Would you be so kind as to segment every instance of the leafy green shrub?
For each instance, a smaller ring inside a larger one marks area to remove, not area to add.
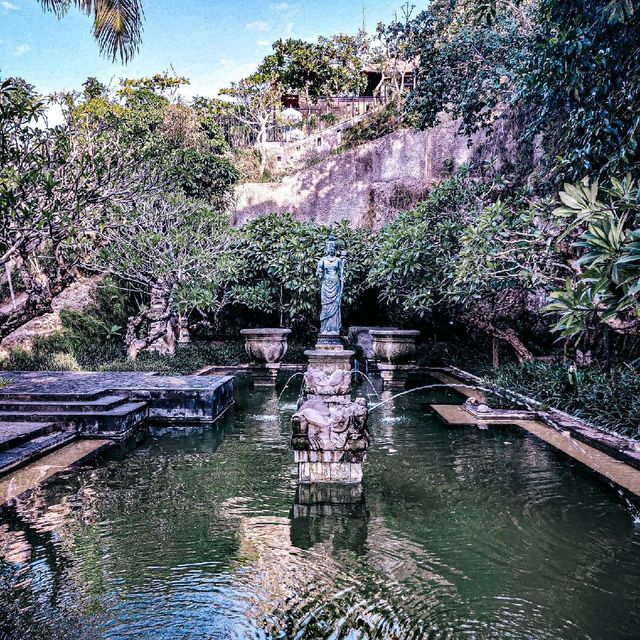
[[[374,112],[361,120],[349,128],[344,133],[342,150],[348,150],[360,145],[380,138],[407,126],[407,121],[404,114],[399,108],[397,103],[391,102],[381,109]]]
[[[230,297],[234,303],[243,305],[254,312],[261,312],[270,316],[277,326],[306,326],[317,322],[319,307],[319,283],[316,273],[317,262],[324,253],[330,232],[327,227],[307,222],[294,221],[289,214],[271,214],[262,216],[246,224],[242,229],[239,241],[233,250],[240,262],[236,267],[236,278]],[[369,267],[371,238],[364,230],[353,229],[345,222],[333,226],[339,253],[346,252],[347,256],[343,302],[343,310],[347,312],[357,306],[366,287],[365,280]]]
[[[61,332],[52,336],[36,338],[30,350],[19,347],[13,349],[6,360],[1,363],[4,370],[22,371],[65,370],[96,370],[106,362],[123,357],[124,349],[122,345],[110,343],[97,343],[91,346],[73,345],[72,340]]]
[[[15,348],[1,367],[10,370],[96,370],[106,362],[124,357],[124,337],[126,322],[131,309],[127,294],[116,287],[114,283],[105,281],[97,291],[95,305],[83,311],[61,310],[60,315],[62,329],[49,336],[36,337],[30,349]]]
[[[466,336],[460,338],[456,337],[445,342],[433,342],[429,341],[419,345],[416,361],[419,367],[432,367],[455,366],[476,375],[482,375],[487,369],[491,368],[491,346],[488,339],[484,339],[480,336],[473,338]]]
[[[419,203],[413,211],[403,212],[380,230],[372,250],[373,255],[372,266],[368,274],[368,285],[380,290],[380,298],[385,304],[401,308],[406,316],[425,316],[445,297],[454,274],[455,258],[460,246],[460,236],[464,226],[461,213],[467,208],[474,207],[485,188],[470,177],[470,167],[462,167],[455,175],[433,187],[423,202]]]
[[[560,363],[546,363],[535,361],[521,364],[507,364],[487,372],[484,381],[495,386],[522,394],[540,402],[545,406],[559,409],[583,419],[595,425],[625,435],[636,437],[640,436],[640,375],[626,368],[616,368],[608,375],[593,369],[579,370],[571,376],[567,365]]]

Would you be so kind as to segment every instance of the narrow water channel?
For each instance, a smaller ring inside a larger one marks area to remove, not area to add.
[[[449,391],[425,391],[395,399],[372,414],[373,445],[366,464],[363,491],[313,497],[296,491],[295,470],[288,442],[296,389],[288,389],[278,405],[276,392],[251,392],[240,386],[235,407],[218,426],[154,430],[143,444],[131,452],[64,475],[0,514],[0,638],[159,638],[332,638],[617,639],[638,639],[640,626],[640,525],[620,495],[516,427],[447,428],[429,413],[428,403],[442,401]]]

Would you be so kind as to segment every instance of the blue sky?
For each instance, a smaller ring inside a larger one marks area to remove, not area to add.
[[[95,76],[108,84],[122,77],[136,77],[153,74],[173,66],[178,74],[191,78],[192,84],[184,91],[185,95],[215,95],[220,88],[250,72],[269,51],[271,42],[280,37],[312,38],[337,33],[355,33],[362,24],[364,11],[367,28],[372,32],[379,21],[388,22],[399,8],[403,0],[257,0],[234,1],[212,0],[143,0],[146,17],[141,50],[127,66],[109,62],[100,55],[91,35],[91,21],[73,8],[60,21],[52,14],[43,12],[37,0],[0,0],[0,76],[21,75],[42,93],[79,89],[86,76]]]

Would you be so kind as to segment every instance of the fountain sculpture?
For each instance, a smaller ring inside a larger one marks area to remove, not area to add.
[[[327,245],[327,254],[318,263],[317,274],[321,281],[321,302],[320,331],[315,349],[304,352],[310,362],[304,376],[304,390],[296,412],[292,417],[292,446],[298,467],[298,477],[300,483],[359,483],[362,478],[362,468],[369,443],[369,436],[366,424],[368,411],[367,400],[363,398],[351,399],[352,381],[351,359],[355,352],[345,349],[340,339],[341,319],[341,303],[346,259],[344,253],[339,258],[336,254],[336,241],[332,232]]]

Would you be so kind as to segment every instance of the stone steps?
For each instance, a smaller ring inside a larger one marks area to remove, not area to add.
[[[88,398],[69,400],[56,398],[55,400],[45,399],[35,396],[28,398],[22,397],[18,400],[6,400],[4,397],[0,399],[0,411],[6,412],[35,413],[33,412],[50,413],[61,413],[93,411],[99,410],[104,411],[109,411],[127,402],[126,396],[112,395],[106,395],[94,399]]]
[[[52,422],[0,422],[0,453],[18,446],[34,438],[59,430],[59,426]]]
[[[70,443],[76,439],[77,435],[73,432],[57,430],[43,435],[39,435],[0,453],[0,475],[33,461],[61,447]]]
[[[147,402],[125,402],[105,411],[96,406],[97,410],[84,410],[74,411],[63,409],[56,411],[47,410],[43,411],[10,411],[4,410],[4,405],[0,401],[0,422],[23,422],[27,420],[31,422],[48,422],[54,420],[76,430],[84,436],[99,435],[103,437],[115,437],[128,435],[130,431],[146,418],[148,414]]]
[[[73,376],[68,379],[62,378],[56,373],[41,372],[39,377],[35,374],[25,374],[26,383],[12,389],[11,385],[0,391],[0,423],[57,423],[60,428],[88,437],[104,437],[118,439],[126,439],[148,416],[148,402],[129,398],[125,392],[91,388],[91,384],[79,384]]]
[[[60,447],[71,443],[79,437],[125,439],[148,417],[148,402],[129,400],[126,396],[104,391],[70,391],[38,394],[35,390],[24,393],[0,393],[0,475],[12,471],[54,451]]]
[[[90,402],[99,400],[106,395],[105,390],[89,391],[70,391],[40,392],[36,391],[22,392],[13,392],[8,389],[4,390],[0,390],[0,403],[16,401],[53,402]]]

